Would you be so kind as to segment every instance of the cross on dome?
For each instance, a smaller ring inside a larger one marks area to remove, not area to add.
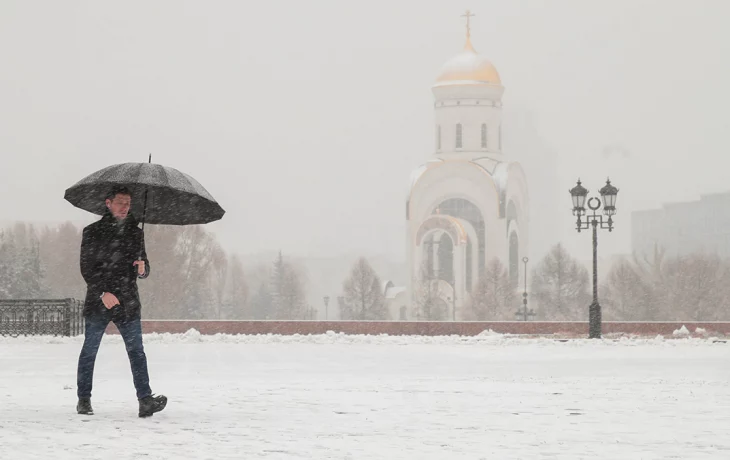
[[[466,18],[466,35],[468,39],[470,36],[470,18],[475,16],[475,14],[472,14],[468,8],[464,14],[460,16]]]

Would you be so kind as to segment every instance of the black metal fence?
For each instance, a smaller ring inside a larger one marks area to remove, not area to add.
[[[0,299],[0,335],[5,336],[35,335],[74,336],[82,334],[84,329],[83,308],[83,303],[76,299]]]

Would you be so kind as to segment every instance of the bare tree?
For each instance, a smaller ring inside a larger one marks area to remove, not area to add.
[[[225,254],[214,235],[204,230],[202,226],[184,226],[178,241],[177,258],[181,261],[180,266],[183,277],[181,306],[185,318],[195,319],[209,317],[215,297],[212,281],[216,268],[225,263]]]
[[[53,228],[47,227],[40,233],[39,244],[41,262],[44,269],[44,282],[47,287],[49,296],[56,298],[83,298],[86,290],[86,285],[78,267],[78,263],[80,255],[81,229],[76,227],[70,221]]]
[[[641,319],[653,308],[647,303],[651,301],[652,287],[640,275],[640,271],[634,264],[627,260],[622,260],[612,267],[605,283],[601,288],[601,303],[604,320],[625,321],[632,321]]]
[[[638,320],[659,320],[664,315],[668,299],[668,294],[664,289],[667,283],[666,274],[664,268],[666,260],[666,249],[655,245],[654,250],[651,256],[645,254],[640,258],[635,252],[633,255],[633,269],[635,270],[643,288],[637,295],[634,308],[639,311],[633,317]]]
[[[514,312],[516,299],[515,292],[512,286],[508,271],[504,265],[497,257],[490,261],[472,294],[467,311],[469,319],[482,321],[487,320],[501,320],[511,318]]]
[[[445,301],[441,298],[439,286],[439,280],[430,275],[427,264],[424,262],[420,268],[419,276],[414,291],[414,317],[421,320],[432,321],[442,321],[447,319],[448,315],[448,306]]]
[[[140,290],[147,317],[163,319],[199,319],[209,317],[217,317],[217,300],[216,291],[222,274],[218,271],[224,269],[226,262],[226,255],[217,240],[214,234],[208,232],[201,226],[187,226],[183,227],[154,225],[145,228],[145,241],[151,268],[153,275],[140,285]]]
[[[728,284],[730,280],[730,267],[716,255],[698,254],[692,254],[672,260],[667,266],[668,277],[673,288],[672,292],[673,296],[671,303],[677,319],[685,320],[704,321],[720,320],[725,316],[729,299]]]
[[[687,320],[694,321],[723,319],[728,317],[727,306],[730,301],[730,268],[727,262],[720,259],[717,255],[691,254],[678,257],[667,258],[663,249],[656,247],[653,255],[640,258],[634,254],[633,261],[624,261],[614,266],[609,274],[604,290],[607,319],[652,321],[661,320]]]
[[[360,258],[353,266],[349,277],[343,282],[343,303],[341,313],[343,320],[387,320],[388,314],[380,279],[365,258]]]
[[[550,320],[582,320],[587,318],[588,309],[591,299],[589,292],[589,277],[588,270],[571,257],[559,243],[546,255],[533,272],[532,281],[532,297],[539,307],[537,312],[539,317]]]
[[[186,317],[182,311],[183,291],[182,287],[185,281],[181,258],[179,254],[178,243],[184,228],[175,226],[150,225],[145,227],[145,244],[148,257],[150,261],[151,276],[142,282],[138,283],[142,302],[146,317],[156,319],[176,319]]]
[[[212,267],[210,277],[211,289],[213,296],[210,305],[210,310],[212,314],[207,316],[219,319],[230,318],[231,305],[226,295],[230,284],[230,272],[229,259],[225,253],[221,251],[219,260]]]

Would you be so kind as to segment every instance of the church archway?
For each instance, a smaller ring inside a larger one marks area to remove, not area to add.
[[[476,232],[477,238],[477,242],[467,237],[467,246],[465,266],[466,276],[466,288],[469,293],[472,289],[473,269],[473,249],[476,244],[477,263],[478,271],[476,278],[481,278],[486,264],[486,252],[485,221],[481,211],[475,204],[468,200],[463,198],[451,198],[441,202],[433,211],[432,214],[448,215],[469,222]]]

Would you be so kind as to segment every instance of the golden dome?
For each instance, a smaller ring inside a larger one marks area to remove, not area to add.
[[[441,70],[440,74],[436,81],[436,85],[452,85],[467,84],[502,85],[498,72],[491,62],[478,54],[474,49],[468,36],[463,51],[445,63]]]

